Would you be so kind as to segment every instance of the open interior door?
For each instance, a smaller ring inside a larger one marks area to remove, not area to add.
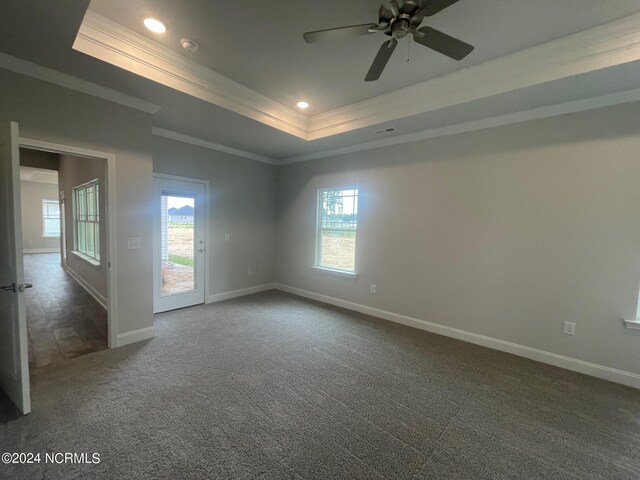
[[[24,283],[21,220],[18,123],[11,122],[0,124],[0,233],[0,317],[0,386],[24,415],[30,412],[30,399],[26,307],[24,289],[31,286]]]

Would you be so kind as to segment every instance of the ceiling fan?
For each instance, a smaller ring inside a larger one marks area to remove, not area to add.
[[[303,37],[307,43],[312,43],[330,40],[339,40],[374,33],[381,32],[392,38],[382,44],[366,76],[364,81],[375,81],[379,79],[397,45],[399,40],[410,34],[417,43],[436,51],[458,61],[470,54],[474,47],[460,40],[427,26],[419,27],[424,18],[432,16],[457,2],[459,0],[404,0],[401,7],[396,0],[390,0],[388,9],[383,3],[379,10],[379,22],[328,29],[304,33]]]

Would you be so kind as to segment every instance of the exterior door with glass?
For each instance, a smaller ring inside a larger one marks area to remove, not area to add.
[[[154,312],[157,313],[205,303],[205,273],[206,251],[205,226],[206,220],[206,183],[156,176],[154,182]]]

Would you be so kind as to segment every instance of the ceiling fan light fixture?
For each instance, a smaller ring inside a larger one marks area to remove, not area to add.
[[[308,102],[304,101],[300,101],[298,102],[297,103],[297,107],[300,109],[304,110],[308,108],[310,106]]]
[[[166,32],[166,25],[161,21],[153,17],[149,17],[144,19],[143,23],[147,29],[155,33],[162,33]]]

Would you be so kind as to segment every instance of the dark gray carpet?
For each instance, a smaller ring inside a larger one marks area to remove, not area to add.
[[[0,426],[0,451],[100,453],[99,465],[40,465],[0,466],[1,478],[124,478],[128,479],[235,478],[330,478],[529,479],[640,479],[640,391],[387,322],[313,303],[277,291],[160,315],[156,319],[157,338],[141,344],[95,353],[36,370],[32,376],[33,414]]]

